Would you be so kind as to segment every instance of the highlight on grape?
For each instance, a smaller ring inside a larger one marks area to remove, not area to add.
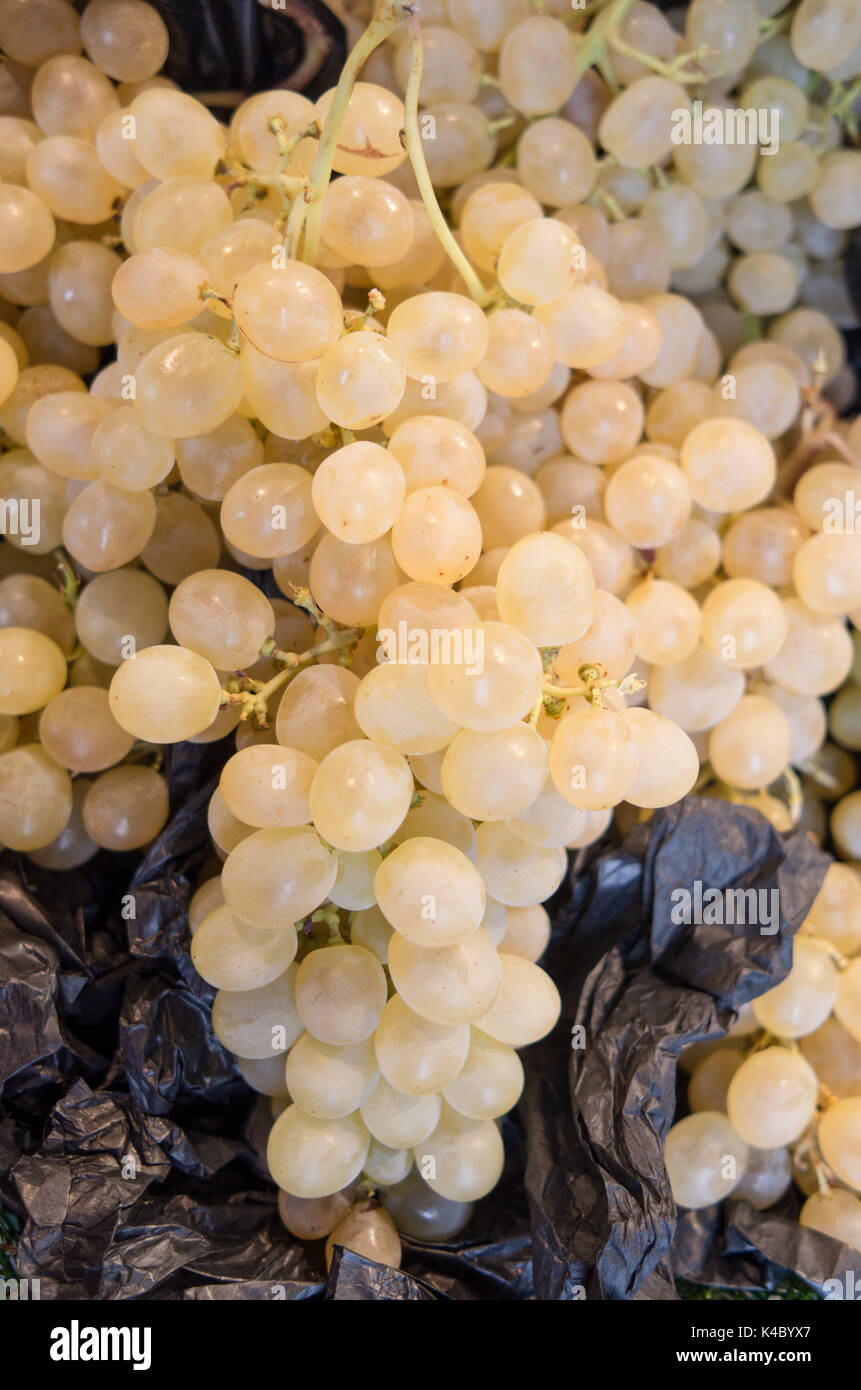
[[[169,31],[147,0],[0,0],[0,848],[50,873],[98,866],[97,856],[151,849],[180,807],[167,773],[174,744],[212,745],[220,776],[206,808],[210,850],[188,904],[190,961],[211,998],[212,1031],[254,1093],[281,1220],[291,1236],[399,1267],[403,1237],[451,1242],[503,1173],[506,1125],[524,1090],[523,1051],[561,1028],[575,1054],[589,1047],[546,968],[553,896],[593,848],[693,794],[731,802],[744,825],[763,816],[776,838],[799,829],[833,853],[821,891],[793,939],[789,974],[740,1010],[728,1033],[683,1048],[687,1097],[665,1139],[666,1187],[682,1210],[742,1199],[764,1211],[797,1189],[801,1225],[861,1251],[861,548],[855,524],[861,445],[857,380],[841,330],[858,327],[844,266],[861,219],[861,7],[849,0],[695,0],[667,12],[646,0],[328,0],[347,32],[348,58],[330,90],[228,93],[212,108],[168,77]],[[698,882],[669,887],[675,922],[714,926],[721,942],[786,930],[777,891]]]

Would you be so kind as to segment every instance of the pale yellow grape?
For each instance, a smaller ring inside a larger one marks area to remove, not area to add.
[[[530,306],[547,305],[563,297],[571,285],[579,242],[573,231],[563,223],[554,219],[536,218],[519,225],[509,232],[499,251],[496,269],[500,285],[511,298]]]
[[[660,326],[662,337],[660,359],[655,358],[655,374],[675,380],[692,375],[698,340],[697,333],[700,323],[695,309],[686,299],[666,293],[670,288],[672,273],[668,256],[658,231],[638,218],[630,217],[609,227],[607,233],[608,246],[604,264],[606,268],[606,284],[599,283],[621,301],[656,299],[656,304],[649,309]],[[630,206],[635,209],[644,190],[636,190]],[[595,270],[587,260],[587,270]],[[641,177],[628,174],[628,179]]]
[[[482,530],[479,518],[470,502],[452,487],[429,487],[415,490],[408,495],[395,520],[392,532],[392,546],[396,562],[412,579],[422,582],[454,583],[471,571],[478,559],[482,546]]]
[[[829,1107],[819,1121],[818,1140],[823,1157],[838,1178],[856,1190],[861,1190],[861,1095],[838,1100]]]
[[[260,829],[241,841],[229,854],[222,872],[222,885],[226,903],[240,920],[262,930],[275,931],[313,912],[326,898],[337,874],[337,858],[309,827],[298,828]]]
[[[723,568],[731,578],[749,577],[774,587],[787,586],[791,581],[793,560],[807,533],[804,526],[794,513],[776,508],[763,507],[738,517],[733,521],[723,536],[722,553]]]
[[[223,154],[226,142],[224,130],[201,103],[181,92],[153,89],[141,93],[130,103],[129,112],[135,122],[135,154],[141,164],[153,175],[162,181],[183,176],[209,177]]]
[[[454,419],[472,431],[478,432],[488,408],[488,394],[483,384],[473,371],[459,373],[451,382],[437,381],[435,397],[429,397],[428,384],[408,379],[400,405],[382,424],[383,431],[389,437],[403,421],[417,416],[440,415]]]
[[[636,742],[625,718],[609,710],[589,707],[566,715],[558,725],[550,748],[550,773],[558,791],[574,805],[587,810],[602,810],[615,805],[625,798],[637,775],[638,759]]]
[[[773,988],[752,1001],[753,1011],[760,1024],[776,1037],[797,1038],[813,1032],[823,1024],[830,1014],[837,996],[838,975],[825,946],[798,936],[793,942],[792,968],[788,976]]]
[[[221,501],[233,483],[253,468],[260,466],[263,461],[263,446],[255,430],[243,416],[236,413],[213,430],[177,441],[176,448],[176,460],[184,485],[192,492],[206,501]]]
[[[121,764],[101,774],[88,791],[83,807],[84,828],[93,841],[104,848],[120,851],[142,848],[158,835],[166,823],[169,812],[168,788],[165,779],[152,768]]]
[[[107,220],[123,191],[123,186],[106,171],[88,137],[56,133],[34,145],[27,158],[27,182],[32,190],[55,217],[76,220],[82,224],[93,225]]]
[[[155,486],[167,477],[174,465],[174,448],[171,440],[153,434],[147,430],[137,413],[131,406],[125,405],[107,414],[96,427],[92,436],[92,461],[101,476],[119,488],[134,492],[142,491]]]
[[[399,933],[418,945],[431,947],[455,944],[478,929],[485,911],[485,892],[480,876],[465,855],[449,844],[427,837],[418,836],[406,840],[384,859],[375,876],[375,890],[378,904],[388,920]]]
[[[408,156],[398,136],[404,125],[404,106],[400,98],[393,92],[373,83],[360,81],[355,86],[350,96],[345,115],[339,130],[334,155],[334,170],[343,174],[361,174],[371,177],[384,177],[402,164]],[[318,98],[313,114],[322,126],[331,107],[334,94],[334,88]]]
[[[559,646],[583,636],[595,615],[595,584],[589,564],[580,551],[552,532],[542,532],[524,537],[513,545],[499,568],[496,587],[498,608],[502,622],[524,633],[537,646]]]
[[[442,1089],[446,1103],[460,1114],[475,1120],[493,1119],[508,1112],[517,1102],[523,1089],[524,1078],[522,1065],[514,1049],[472,1029],[468,1055],[460,1073]]]
[[[79,686],[64,690],[50,700],[42,712],[39,723],[39,739],[46,752],[61,766],[78,773],[101,771],[118,763],[130,752],[134,742],[133,737],[118,726],[110,711],[107,690],[95,687]]]
[[[342,308],[340,298],[332,283],[319,270],[297,261],[288,261],[281,267],[264,262],[247,271],[238,281],[234,298],[234,313],[242,333],[259,351],[279,361],[294,363],[310,361],[320,357],[337,339],[342,329]]]
[[[782,709],[790,725],[792,738],[791,761],[795,766],[816,755],[826,740],[826,713],[822,702],[814,696],[798,696],[784,690],[781,686],[767,682],[759,682],[750,686],[750,693],[764,694]]]
[[[638,755],[637,775],[626,793],[626,800],[633,805],[651,808],[675,804],[691,791],[699,774],[699,760],[695,746],[687,734],[671,720],[649,709],[635,707],[625,711],[623,717],[633,735]]]
[[[82,811],[83,803],[92,784],[86,777],[77,777],[72,784],[73,800],[72,813],[57,837],[42,848],[30,852],[29,857],[42,868],[61,870],[76,868],[91,859],[97,852],[99,847],[89,836],[84,828]]]
[[[619,301],[603,290],[587,284],[574,284],[560,299],[538,306],[535,311],[535,318],[548,329],[556,360],[571,368],[590,368],[608,360],[622,349],[627,335],[627,319]]]
[[[314,824],[327,842],[338,849],[359,852],[375,848],[391,837],[408,811],[413,791],[412,775],[404,758],[392,748],[363,739],[357,739],[342,744],[323,759],[315,775],[311,789],[311,811]]]
[[[673,148],[673,163],[683,182],[707,200],[729,198],[740,192],[748,182],[757,164],[759,148],[756,142],[750,144],[740,141],[719,140],[714,143],[681,143]],[[712,133],[716,123],[719,131],[724,128],[725,113],[723,104],[704,104],[702,112],[703,134],[707,128]],[[760,160],[758,168],[759,179],[764,191],[774,196],[779,196],[762,178],[762,169],[770,169],[780,157],[782,150],[781,146],[769,157]],[[793,193],[789,197],[799,196]]]
[[[399,189],[379,178],[367,178],[357,175],[349,175],[331,182],[322,199],[322,231],[327,244],[349,264],[368,266],[386,265],[406,255],[413,239],[415,228],[411,205]]]
[[[155,743],[177,742],[202,732],[216,716],[221,700],[220,680],[210,663],[196,653],[180,647],[152,646],[141,651],[118,668],[111,682],[110,693],[111,710],[119,725],[139,739]]]
[[[788,623],[787,637],[781,649],[765,666],[765,675],[796,695],[824,695],[835,689],[843,682],[852,665],[852,643],[843,620],[813,613],[796,597],[783,600]]]
[[[861,1094],[861,1045],[841,1024],[837,1018],[828,1018],[815,1032],[806,1035],[800,1042],[802,1053],[814,1069],[821,1083],[840,1098]]]
[[[76,54],[60,54],[42,63],[34,78],[31,94],[34,119],[47,136],[68,135],[92,141],[105,114],[119,106],[119,100],[111,82],[91,63]]]
[[[681,447],[680,464],[689,481],[693,498],[700,505],[718,512],[739,511],[753,506],[765,498],[773,485],[776,474],[776,462],[771,445],[754,427],[741,420],[713,420],[697,425],[686,437]]]
[[[295,928],[287,923],[281,931],[259,931],[240,922],[225,904],[214,910],[201,922],[193,936],[191,948],[192,961],[199,974],[216,989],[245,994],[250,991],[257,991],[281,979],[295,957],[297,944]],[[247,1024],[241,1033],[232,1035],[235,1042],[248,1034]],[[272,1057],[271,1046],[261,1056]]]
[[[826,385],[838,374],[845,362],[845,346],[841,334],[827,316],[812,308],[799,308],[777,318],[770,325],[768,333],[769,340],[791,350],[813,371],[821,351],[825,362],[824,381]]]
[[[497,1041],[519,1048],[536,1041],[551,1031],[559,1017],[561,1003],[557,989],[550,977],[538,966],[518,956],[500,953],[500,960],[502,973],[499,991],[490,1010],[477,1021],[476,1028]]]
[[[85,241],[71,241],[59,249],[52,258],[49,275],[49,292],[52,311],[61,328],[78,342],[92,346],[105,346],[113,341],[111,283],[121,263],[118,256],[106,246]]]
[[[146,328],[162,328],[180,325],[195,317],[203,308],[200,292],[207,281],[206,269],[198,260],[182,251],[169,248],[153,248],[134,255],[119,267],[112,284],[113,301],[119,311],[128,322]]]
[[[98,477],[98,470],[92,456],[94,433],[100,423],[114,412],[112,403],[74,391],[59,391],[36,400],[28,411],[26,426],[28,448],[44,466],[60,476],[88,480]]]
[[[654,571],[659,578],[670,580],[686,588],[694,588],[708,580],[715,572],[721,563],[721,537],[713,527],[696,517],[691,517],[671,541],[659,547],[655,556]]]
[[[81,35],[87,54],[103,73],[118,81],[142,81],[155,75],[162,66],[168,54],[169,35],[162,19],[154,7],[139,0],[89,0],[81,20]]]
[[[658,444],[668,445],[678,450],[688,434],[701,421],[711,402],[711,393],[704,383],[681,379],[659,391],[647,408],[645,429],[647,438]]]
[[[702,604],[702,641],[707,649],[730,669],[746,670],[763,665],[778,654],[786,639],[788,628],[787,616],[780,598],[768,587],[754,579],[738,578],[719,583],[707,596]]]
[[[221,1043],[230,1050],[245,1058],[269,1059],[293,1046],[302,1033],[302,1024],[295,1005],[295,985],[297,966],[293,963],[271,982],[258,988],[246,990],[219,990],[213,1002],[212,1011],[213,1030]],[[244,928],[247,937],[253,935],[251,929]],[[265,941],[272,941],[272,933],[265,935]]]
[[[572,543],[585,555],[592,569],[596,586],[613,594],[619,594],[627,587],[632,577],[634,565],[632,549],[624,539],[603,522],[575,515],[570,518],[557,523],[552,529]]]
[[[439,416],[425,416],[406,420],[395,429],[389,441],[388,451],[400,465],[408,492],[427,486],[447,486],[469,497],[477,490],[485,474],[485,453],[475,435],[458,422]]]
[[[0,273],[7,274],[26,270],[34,266],[50,252],[55,238],[55,223],[49,207],[41,198],[23,186],[4,184],[0,188]]]
[[[477,843],[475,830],[469,819],[453,808],[442,794],[424,793],[419,804],[412,807],[393,837],[395,843],[400,844],[417,836],[421,836],[443,841],[459,850],[474,864],[477,858]]]
[[[478,867],[488,891],[493,898],[507,906],[529,906],[542,902],[556,891],[564,876],[567,862],[564,850],[559,847],[528,844],[503,822],[487,822],[478,828]]]
[[[821,1232],[841,1242],[852,1249],[861,1251],[861,1200],[852,1193],[843,1189],[829,1188],[822,1192],[814,1191],[804,1204],[799,1215],[799,1221],[802,1226]]]
[[[499,944],[499,950],[509,955],[521,956],[523,959],[535,962],[543,955],[550,938],[550,919],[545,909],[539,905],[523,907],[508,907],[506,913],[506,927],[505,934]]]
[[[72,783],[65,768],[59,766],[39,744],[31,742],[21,744],[0,755],[0,843],[10,850],[23,851],[39,850],[50,844],[60,835],[70,818],[73,807]]]
[[[823,937],[845,955],[852,956],[861,952],[861,882],[852,867],[833,861],[828,867],[820,889],[809,910],[802,929]]]
[[[484,271],[493,272],[503,244],[514,230],[541,217],[541,205],[527,190],[515,182],[483,182],[467,197],[460,215],[460,236],[464,250],[472,263]]]
[[[744,419],[756,428],[770,440],[776,439],[792,426],[798,415],[801,403],[800,389],[790,373],[775,363],[761,362],[734,369],[734,396],[725,399],[720,382],[714,387],[710,414]]]
[[[310,820],[309,791],[318,763],[299,750],[267,745],[257,745],[244,748],[233,755],[223,767],[219,785],[228,809],[247,825],[260,828],[302,826]]]
[[[843,60],[861,41],[861,18],[850,0],[804,0],[793,17],[790,35],[793,55],[803,66],[823,71],[838,66]]]
[[[696,265],[707,250],[712,227],[708,211],[703,199],[692,189],[681,183],[675,183],[663,188],[657,188],[648,193],[639,211],[640,218],[660,234],[673,271],[688,269]]]
[[[789,761],[791,746],[791,729],[783,711],[764,695],[745,695],[728,715],[711,730],[708,746],[709,758],[717,776],[731,785],[744,790],[756,790],[766,786],[780,776]]]
[[[526,17],[530,11],[526,0],[499,0],[494,4],[487,4],[485,0],[446,0],[445,8],[450,24],[459,32],[465,35],[475,47],[484,53],[497,52],[506,33],[513,23]]]
[[[473,1201],[489,1192],[498,1182],[504,1162],[504,1149],[499,1130],[493,1120],[469,1120],[444,1102],[439,1123],[430,1138],[413,1149],[419,1170],[434,1172],[428,1184],[442,1196],[460,1202]]]
[[[488,389],[507,398],[523,397],[542,386],[549,376],[554,364],[554,356],[548,331],[528,313],[513,307],[496,310],[488,319],[489,341],[486,353],[477,368],[477,374]]]
[[[331,1232],[325,1246],[326,1268],[331,1269],[335,1247],[342,1247],[377,1265],[400,1269],[402,1257],[401,1241],[391,1216],[373,1198],[356,1204]],[[393,1161],[386,1162],[374,1140],[371,1147],[377,1150],[372,1156],[370,1147],[365,1162],[365,1174],[370,1176],[368,1165],[372,1162],[375,1167],[388,1170]],[[402,1155],[390,1150],[384,1152],[397,1156],[393,1171],[402,1177],[409,1168]]]
[[[19,363],[15,351],[11,344],[4,339],[0,339],[0,404],[6,401],[12,393],[16,384],[19,373]]]
[[[658,355],[648,367],[640,372],[640,379],[648,386],[666,388],[690,378],[694,372],[704,326],[703,318],[698,309],[681,295],[657,293],[644,300],[645,307],[657,321],[661,336],[661,346]]]
[[[852,496],[858,480],[857,470],[850,464],[836,461],[814,465],[805,471],[796,485],[793,496],[793,503],[802,523],[815,532],[839,533],[846,513],[853,514]]]
[[[387,337],[404,364],[408,376],[419,381],[429,376],[436,382],[451,382],[457,376],[474,368],[484,356],[489,340],[488,323],[483,311],[465,296],[436,291],[416,295],[397,305],[388,318]]]
[[[861,793],[853,792],[841,798],[832,812],[830,826],[832,836],[839,852],[846,857],[850,857],[854,860],[861,858],[861,834],[859,834],[859,810],[861,810]],[[857,1016],[857,1001],[852,1012]]]
[[[315,666],[298,673],[289,684],[279,705],[276,720],[276,735],[280,744],[299,749],[319,762],[342,743],[361,738],[361,731],[353,711],[353,701],[360,682],[354,673],[338,666]]]
[[[653,668],[649,675],[647,695],[650,705],[656,712],[673,721],[688,733],[699,733],[712,727],[730,714],[745,691],[744,675],[719,661],[699,642],[690,654],[680,662]]]
[[[540,413],[561,399],[570,383],[572,374],[571,369],[554,362],[549,374],[541,385],[526,395],[508,399],[507,403],[512,410],[527,414]]]
[[[290,141],[308,128],[314,119],[314,108],[311,102],[299,92],[277,89],[259,94],[246,101],[236,115],[233,137],[239,148],[243,161],[256,171],[272,174],[278,166],[280,157],[278,140],[269,123],[278,116],[283,123],[284,133]],[[317,147],[313,140],[299,141],[286,161],[284,172],[291,176],[309,175]]]
[[[523,723],[517,723],[497,731],[485,732],[462,730],[450,744],[442,764],[441,785],[447,798],[459,812],[476,820],[501,820],[526,810],[540,794],[546,776],[548,757],[544,743],[535,730]]]
[[[595,465],[584,463],[567,455],[561,455],[542,464],[536,472],[534,480],[545,501],[547,524],[552,525],[562,520],[571,518],[579,508],[587,517],[600,518],[603,514],[603,494],[607,480],[605,472]]]
[[[558,792],[548,775],[538,796],[523,810],[505,817],[506,825],[521,839],[532,845],[544,848],[564,847],[584,831],[588,823],[589,813],[574,806]]]
[[[266,1155],[267,1164],[274,1181],[287,1192],[302,1198],[320,1198],[338,1192],[361,1173],[369,1145],[369,1134],[358,1112],[335,1120],[324,1120],[308,1116],[295,1104],[290,1106],[278,1117],[270,1133]]]
[[[448,746],[458,731],[458,726],[440,711],[431,694],[427,665],[393,662],[372,669],[363,679],[355,695],[355,717],[363,733],[369,738],[391,746],[406,755],[431,753]]]
[[[387,535],[369,543],[355,544],[342,541],[327,533],[316,547],[310,566],[309,586],[313,596],[324,612],[335,621],[348,626],[369,626],[375,624],[382,600],[403,582],[405,577],[393,553],[391,542]]]
[[[330,899],[338,906],[354,911],[368,909],[375,904],[373,882],[375,872],[381,861],[381,857],[377,849],[354,854],[343,851],[338,852],[338,874],[334,884],[330,890]]]
[[[533,644],[520,632],[504,623],[480,623],[473,630],[476,642],[481,643],[481,669],[476,672],[474,661],[465,660],[432,667],[430,673],[431,693],[442,711],[450,720],[467,728],[485,732],[504,729],[514,721],[527,715],[540,697],[543,679],[541,658]]]
[[[674,1124],[667,1134],[664,1155],[673,1197],[680,1206],[692,1209],[710,1206],[728,1196],[744,1172],[748,1159],[748,1144],[738,1134],[726,1116],[707,1109],[688,1116]]]
[[[496,950],[486,932],[481,928],[465,940],[453,945],[428,948],[417,945],[396,932],[389,942],[389,968],[398,993],[409,1007],[422,1018],[441,1025],[453,1026],[474,1022],[487,1012],[497,993],[501,976],[501,967]]]
[[[197,260],[205,272],[204,278],[215,292],[231,302],[238,282],[242,275],[264,261],[271,261],[278,243],[269,224],[251,216],[244,216],[214,234],[200,247]],[[215,299],[207,302],[215,314],[228,318],[232,315],[229,307]],[[278,97],[297,98],[297,93],[279,92]]]
[[[420,200],[410,200],[415,232],[407,253],[396,260],[374,268],[373,275],[375,286],[384,292],[395,290],[421,282],[430,282],[446,264],[446,254],[424,205]]]
[[[412,1153],[408,1150],[397,1150],[389,1148],[372,1139],[364,1167],[364,1174],[373,1182],[387,1188],[394,1184],[398,1184],[408,1177],[413,1167]],[[381,1256],[370,1251],[370,1256],[379,1262]]]
[[[566,446],[579,459],[595,464],[614,463],[628,456],[639,442],[643,431],[644,411],[639,397],[633,389],[624,383],[594,381],[581,383],[568,394],[562,407],[560,425]]]
[[[168,626],[168,607],[163,588],[155,578],[143,571],[135,569],[121,569],[92,579],[81,591],[75,613],[78,637],[86,649],[99,661],[116,666],[124,656],[123,643],[125,638],[131,638],[135,650],[158,645],[165,636]]]
[[[840,230],[854,228],[861,219],[861,165],[854,150],[839,150],[825,156],[823,162],[821,175],[810,196],[810,206],[817,218],[827,227]]]
[[[291,555],[314,536],[320,524],[312,503],[312,481],[307,471],[296,463],[264,463],[245,472],[233,483],[224,496],[219,517],[226,540],[249,555],[264,557]]]
[[[403,1149],[424,1141],[437,1125],[441,1107],[439,1094],[405,1094],[391,1086],[383,1076],[371,1095],[361,1108],[362,1119],[375,1139],[393,1149]]]
[[[613,154],[624,168],[636,169],[658,163],[675,148],[670,137],[674,126],[673,113],[690,109],[687,91],[678,84],[661,77],[651,75],[638,81],[614,99],[601,119],[599,127],[600,143],[608,153]]]
[[[169,608],[169,620],[173,634],[180,646],[198,653],[218,669],[235,670],[253,664],[259,655],[261,646],[274,631],[275,619],[271,604],[262,592],[247,579],[226,570],[200,570],[182,581],[173,592]]]
[[[135,372],[136,392],[134,403],[146,428],[156,435],[173,439],[201,434],[222,424],[239,407],[243,394],[242,368],[237,358],[214,338],[199,333],[188,333],[176,336],[153,348],[143,359]]]
[[[223,898],[220,874],[216,874],[199,886],[191,898],[188,909],[189,929],[193,936],[201,923],[215,908],[223,905]]]
[[[404,393],[406,378],[405,367],[397,347],[376,331],[351,332],[327,348],[320,361],[315,384],[317,402],[325,417],[346,429],[363,430],[378,424],[397,410]]]
[[[820,534],[805,539],[796,553],[793,563],[793,581],[799,598],[810,610],[824,615],[835,616],[844,614],[858,607],[861,602],[861,538],[853,534]]]
[[[379,1023],[386,1001],[386,980],[381,964],[373,953],[363,947],[341,945],[312,951],[300,965],[296,983],[297,1009],[308,1032],[318,1041],[334,1046],[351,1046],[370,1038]]]
[[[834,1008],[834,1015],[855,1041],[861,1043],[861,961],[855,959],[839,975],[837,999]],[[835,842],[841,848],[841,836],[834,832]],[[846,803],[840,802],[837,810]]]
[[[570,32],[559,20],[544,14],[531,16],[507,30],[499,52],[498,69],[500,85],[507,102],[526,117],[545,115],[558,109],[567,101],[575,87],[577,76],[575,41]]]
[[[628,460],[615,470],[604,495],[604,509],[608,522],[632,545],[639,548],[655,548],[669,543],[681,530],[689,518],[691,505],[691,489],[685,476],[678,466],[656,455],[645,454]]]
[[[207,823],[210,836],[221,860],[225,858],[241,841],[249,837],[254,832],[254,827],[247,825],[236,817],[227,807],[220,789],[216,788],[209,801],[207,811]]]
[[[603,362],[590,368],[590,375],[599,380],[620,380],[639,375],[654,364],[661,350],[662,330],[656,314],[637,301],[620,301],[626,320],[626,338],[620,350]]]
[[[596,181],[597,163],[592,145],[584,132],[568,120],[550,117],[528,124],[517,144],[517,170],[526,188],[543,204],[554,207],[577,203],[586,199]]]
[[[379,1071],[374,1055],[373,1042],[370,1038],[346,1047],[333,1046],[319,1041],[305,1032],[291,1048],[286,1063],[286,1080],[290,1095],[306,1114],[319,1118],[336,1119],[346,1116],[357,1110],[368,1098],[378,1081]]]
[[[80,19],[74,8],[63,0],[27,0],[26,5],[19,0],[3,0],[0,10],[0,45],[9,59],[28,67],[36,67],[60,53],[77,53],[80,49]]]
[[[419,100],[424,105],[443,100],[472,101],[478,95],[481,64],[479,55],[472,43],[463,34],[444,24],[436,24],[426,20],[423,26],[424,54]],[[396,51],[393,67],[398,84],[405,91],[409,77],[412,59],[412,49],[410,43],[404,43]]]
[[[649,577],[627,593],[626,605],[636,624],[636,649],[638,657],[652,665],[663,666],[679,663],[692,653],[700,637],[702,620],[700,609],[693,597],[678,585]]]
[[[134,142],[124,137],[127,129],[126,114],[123,110],[113,110],[106,114],[99,125],[95,140],[97,152],[101,163],[111,177],[128,189],[136,189],[149,180],[149,173],[138,160],[134,152]]]
[[[554,668],[559,681],[564,685],[578,685],[580,681],[578,671],[583,664],[596,664],[602,667],[610,679],[619,679],[628,672],[634,659],[636,642],[636,628],[633,616],[617,598],[598,588],[595,593],[595,611],[592,623],[579,639],[562,646],[554,662]]]
[[[781,1198],[792,1183],[792,1155],[784,1145],[773,1149],[751,1149],[745,1171],[740,1181],[733,1190],[732,1196],[734,1200],[748,1201],[757,1211],[767,1209]]]
[[[246,342],[239,354],[248,408],[260,423],[288,439],[304,439],[327,426],[328,420],[317,401],[317,371],[320,365],[319,359],[308,361],[276,361]]]
[[[394,1089],[407,1095],[417,1096],[430,1095],[452,1082],[462,1069],[470,1047],[470,1031],[467,1025],[447,1026],[433,1022],[415,1013],[397,993],[387,1002],[374,1037],[374,1046],[377,1062],[384,1078]]]
[[[546,508],[540,491],[534,482],[519,469],[500,465],[493,465],[487,469],[482,483],[473,497],[473,505],[480,519],[484,551],[510,546],[521,537],[543,529],[546,519]]]
[[[14,627],[35,629],[54,641],[65,654],[70,654],[75,646],[75,618],[56,587],[34,574],[13,573],[0,580],[0,627]]]
[[[38,631],[23,627],[13,626],[0,629],[0,715],[22,715],[41,709],[65,686],[66,660],[59,646],[50,638]]]
[[[728,1088],[731,1080],[743,1061],[740,1049],[727,1047],[712,1052],[694,1067],[688,1086],[688,1104],[691,1111],[712,1111],[725,1112]]]

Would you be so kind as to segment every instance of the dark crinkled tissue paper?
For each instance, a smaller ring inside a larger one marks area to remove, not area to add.
[[[792,938],[817,892],[828,861],[802,831],[781,839],[758,812],[694,796],[635,828],[622,844],[605,841],[580,854],[550,908],[555,928],[545,962],[563,996],[563,1016],[551,1037],[524,1052],[527,1086],[516,1116],[503,1121],[508,1163],[498,1188],[479,1204],[464,1235],[447,1245],[404,1239],[404,1270],[396,1271],[339,1250],[327,1278],[320,1244],[305,1248],[284,1231],[263,1162],[267,1107],[247,1087],[209,1027],[212,990],[197,977],[188,955],[187,906],[208,849],[206,805],[229,749],[226,743],[168,749],[167,768],[174,816],[144,857],[101,854],[78,871],[53,875],[6,851],[0,857],[0,1195],[22,1220],[17,1274],[40,1279],[42,1299],[196,1299],[461,1300],[674,1299],[676,1275],[705,1284],[770,1290],[789,1269],[816,1288],[848,1266],[846,1248],[797,1224],[797,1193],[763,1214],[740,1202],[676,1217],[662,1158],[662,1140],[676,1113],[676,1063],[683,1043],[718,1036],[732,1024],[735,1009],[786,976]],[[319,0],[286,0],[270,9],[253,0],[155,0],[171,31],[170,75],[189,91],[258,90],[283,83],[316,95],[334,83],[345,53],[343,29]],[[706,886],[780,889],[782,928],[776,936],[753,935],[740,928],[672,924],[669,890],[698,879]],[[584,1029],[585,1048],[572,1048],[572,1028]]]

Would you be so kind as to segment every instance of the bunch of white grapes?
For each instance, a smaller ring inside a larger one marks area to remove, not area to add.
[[[550,937],[545,903],[564,880],[569,854],[697,790],[759,808],[780,832],[800,823],[822,840],[828,799],[852,946],[799,939],[796,972],[813,966],[823,1014],[803,1033],[861,1027],[857,970],[861,807],[852,752],[861,749],[861,686],[848,682],[827,713],[822,699],[861,673],[861,532],[855,526],[861,423],[838,419],[856,392],[839,328],[854,322],[841,275],[848,232],[861,224],[861,152],[848,146],[861,106],[861,11],[854,0],[697,0],[669,19],[645,0],[607,0],[587,12],[560,0],[382,0],[345,6],[351,53],[337,87],[315,101],[283,88],[244,99],[227,125],[161,74],[169,39],[157,11],[138,0],[0,0],[0,502],[0,844],[52,869],[80,867],[98,850],[148,846],[169,818],[163,745],[233,740],[208,811],[214,858],[191,903],[192,961],[216,993],[212,1027],[274,1114],[267,1156],[289,1230],[399,1263],[398,1229],[434,1239],[452,1235],[498,1179],[505,1159],[498,1121],[519,1101],[524,1048],[557,1024],[560,997],[538,962]],[[778,1040],[743,1063],[719,1132],[695,1115],[674,1131],[743,1156],[797,1142],[812,1122],[811,1064],[767,1024]],[[858,1187],[859,1101],[842,1098],[820,1120],[818,1143],[837,1180]],[[762,111],[779,112],[779,146],[685,139],[684,131]],[[701,1149],[678,1163],[669,1161],[678,1200],[713,1189]],[[769,1119],[798,1081],[792,1132]]]
[[[700,1208],[728,1198],[747,1201],[760,1211],[774,1205],[794,1182],[805,1197],[799,1222],[861,1251],[861,881],[853,868],[834,862],[794,942],[792,968],[786,979],[744,1008],[726,1038],[684,1048],[680,1064],[690,1075],[687,1096],[691,1113],[670,1128],[664,1151],[673,1193],[680,1207]]]

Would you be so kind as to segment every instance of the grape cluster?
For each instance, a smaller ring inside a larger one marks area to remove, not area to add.
[[[819,1175],[804,1218],[858,1243],[861,1007],[855,957],[861,950],[861,805],[851,753],[861,747],[861,533],[854,524],[861,423],[838,419],[856,392],[839,329],[854,322],[841,277],[848,231],[861,224],[861,153],[851,147],[861,103],[861,11],[845,0],[697,0],[669,19],[645,0],[607,0],[587,13],[559,0],[343,0],[351,52],[338,86],[315,101],[281,88],[243,100],[227,126],[160,73],[169,45],[160,15],[140,0],[0,0],[0,490],[7,532],[0,548],[0,844],[57,870],[153,842],[169,817],[162,748],[184,740],[232,743],[207,815],[215,854],[190,904],[193,963],[215,992],[212,1028],[273,1112],[267,1155],[289,1230],[399,1263],[398,1230],[431,1239],[454,1235],[503,1170],[500,1118],[518,1102],[524,1077],[518,1053],[557,1024],[560,997],[538,962],[550,937],[546,908],[575,851],[697,790],[760,809],[780,832],[800,823],[822,840],[827,800],[838,851],[786,982],[755,1003],[755,1050],[740,1060],[748,1019],[693,1074],[690,1115],[670,1132],[666,1157],[678,1202],[695,1207],[728,1194],[722,1159],[734,1157],[738,1195],[775,1198],[792,1162]],[[674,135],[764,110],[780,115],[777,147]]]

